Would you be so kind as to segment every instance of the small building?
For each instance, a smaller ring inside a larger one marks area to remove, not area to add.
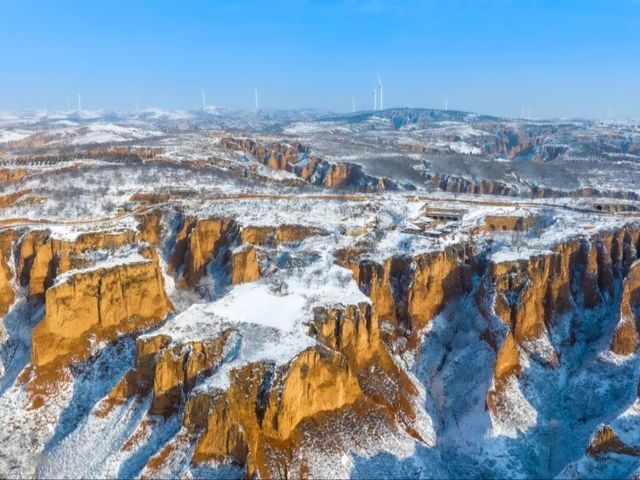
[[[631,203],[608,201],[599,201],[593,203],[593,207],[595,211],[602,212],[606,212],[611,213],[622,212],[637,211],[637,206]]]
[[[461,221],[465,214],[466,214],[466,210],[457,209],[439,208],[433,207],[426,204],[421,210],[424,215],[439,221],[446,222],[456,222]]]

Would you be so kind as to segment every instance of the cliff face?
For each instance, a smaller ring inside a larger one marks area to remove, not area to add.
[[[443,191],[456,193],[479,194],[485,194],[513,196],[519,193],[515,187],[506,183],[497,180],[483,179],[469,179],[461,176],[442,174],[433,174],[429,173],[425,175],[425,179],[435,188]]]
[[[243,226],[241,230],[241,243],[257,246],[271,245],[272,246],[301,241],[307,238],[319,235],[326,233],[322,229],[307,226],[282,224],[276,227],[268,226]]]
[[[625,444],[610,426],[604,425],[596,432],[587,448],[587,454],[592,457],[597,458],[602,458],[611,453],[621,455],[625,455],[635,457],[640,456],[640,448],[630,446]]]
[[[567,240],[557,245],[552,252],[519,259],[494,261],[471,248],[451,247],[439,252],[410,257],[391,257],[382,264],[361,258],[363,251],[345,250],[338,254],[337,261],[352,271],[362,291],[370,297],[380,320],[396,326],[393,331],[386,329],[382,335],[384,342],[392,348],[402,351],[415,349],[421,341],[418,333],[434,319],[444,308],[460,299],[468,303],[472,298],[474,307],[484,320],[479,337],[495,351],[492,381],[486,395],[486,405],[492,418],[497,422],[510,415],[514,385],[528,384],[532,362],[551,372],[557,369],[564,354],[579,342],[578,338],[612,334],[611,351],[619,355],[630,355],[636,352],[638,344],[637,311],[640,299],[637,294],[638,270],[636,261],[640,234],[636,226],[592,235],[588,238]],[[606,330],[611,310],[619,310],[615,332]],[[514,222],[506,222],[505,227],[516,227]]]
[[[241,226],[234,219],[220,218],[198,219],[187,217],[181,220],[174,240],[169,262],[170,271],[177,273],[183,285],[190,288],[197,288],[204,277],[216,276],[217,288],[254,281],[260,278],[260,247],[276,247],[280,245],[300,242],[309,237],[324,234],[323,230],[312,227],[284,224],[272,227],[254,226],[249,225]]]
[[[191,461],[196,465],[212,460],[236,462],[245,466],[247,474],[268,477],[280,475],[294,463],[292,456],[303,437],[311,429],[327,436],[327,421],[346,408],[365,416],[368,408],[381,409],[393,423],[400,417],[408,425],[415,416],[413,399],[417,393],[411,381],[389,356],[380,340],[377,318],[371,305],[364,303],[355,305],[320,307],[315,310],[310,334],[320,342],[301,351],[289,361],[281,364],[271,361],[253,361],[233,367],[228,372],[228,387],[197,388],[234,358],[228,354],[238,348],[239,334],[234,327],[225,328],[207,340],[174,341],[168,334],[149,335],[137,341],[135,367],[111,394],[119,403],[134,395],[152,394],[151,413],[167,415],[181,412],[183,426],[196,443]]]
[[[395,335],[402,335],[416,340],[412,333],[417,333],[454,298],[470,291],[470,284],[473,265],[472,249],[462,246],[453,246],[442,251],[412,256],[396,256],[385,260],[382,264],[367,259],[361,260],[352,251],[341,252],[338,257],[338,263],[352,270],[360,289],[371,298],[377,314],[380,319],[390,323],[396,327]]]
[[[83,257],[83,253],[93,250],[104,249],[112,250],[117,248],[135,243],[136,239],[136,231],[126,230],[119,232],[100,232],[80,234],[73,240],[64,240],[53,238],[48,231],[31,231],[25,234],[19,242],[17,254],[17,272],[21,285],[27,287],[30,297],[42,297],[46,289],[51,286],[55,277],[73,268],[82,268],[90,262]]]
[[[231,373],[231,388],[223,394],[210,394],[208,399],[209,407],[205,428],[196,446],[194,461],[199,462],[209,459],[227,458],[239,452],[246,452],[245,458],[236,458],[237,462],[248,462],[248,471],[266,476],[274,473],[268,466],[269,445],[276,445],[281,441],[288,440],[303,419],[312,417],[322,412],[331,412],[357,400],[361,394],[356,377],[343,357],[321,348],[312,348],[302,352],[289,364],[282,368],[276,369],[271,365],[263,363],[249,365]],[[193,417],[188,415],[184,417],[189,429],[197,426],[190,423]],[[187,406],[187,412],[194,409],[195,404]],[[226,441],[235,437],[237,441],[231,442]]]
[[[630,355],[636,352],[639,344],[638,327],[640,320],[639,310],[640,306],[640,262],[635,262],[630,268],[628,275],[624,279],[622,295],[620,307],[619,321],[617,325],[611,345],[611,351],[619,355]]]
[[[637,332],[635,312],[639,300],[635,292],[638,274],[636,264],[639,231],[623,229],[613,232],[596,235],[585,241],[569,241],[558,245],[553,253],[534,257],[521,261],[503,262],[492,265],[477,294],[480,311],[488,318],[494,314],[507,328],[502,344],[498,346],[493,388],[488,392],[487,403],[492,414],[500,416],[504,410],[502,406],[510,378],[519,376],[523,370],[522,355],[550,368],[556,367],[563,353],[562,349],[576,342],[574,331],[585,328],[575,322],[587,322],[581,318],[599,308],[620,303],[620,319],[611,344],[612,352],[622,355],[633,353],[637,346]],[[622,296],[618,300],[617,291],[622,283]]]
[[[508,183],[500,180],[480,178],[469,178],[465,176],[443,173],[429,173],[422,174],[425,181],[435,189],[453,193],[503,195],[501,196],[520,196],[534,198],[584,198],[597,197],[614,198],[628,200],[638,200],[640,197],[635,191],[603,190],[593,187],[584,187],[571,190],[564,190],[536,184],[530,184]]]
[[[27,175],[27,171],[24,169],[0,169],[0,185],[5,184],[15,183],[21,180]]]
[[[141,242],[147,243],[153,246],[158,246],[160,239],[164,232],[161,224],[162,216],[162,212],[158,210],[154,211],[150,211],[144,214],[136,216],[136,220],[139,222],[138,229],[138,234],[137,238]]]
[[[544,139],[553,133],[553,129],[549,127],[534,128],[505,129],[497,132],[494,143],[490,151],[497,153],[507,155],[511,157],[516,157],[532,151],[537,146],[541,144]]]
[[[231,459],[246,464],[248,475],[274,476],[290,470],[293,463],[292,454],[301,440],[302,431],[317,430],[321,436],[331,433],[323,430],[327,420],[345,408],[364,413],[367,408],[383,408],[390,419],[401,417],[414,418],[410,397],[417,394],[408,379],[393,363],[378,342],[377,322],[369,305],[354,305],[335,309],[322,309],[316,312],[317,337],[324,340],[322,344],[303,351],[287,365],[276,367],[268,363],[252,364],[232,372],[230,389],[225,392],[215,392],[194,396],[187,405],[183,422],[188,429],[195,431],[204,429],[198,441],[193,459],[197,463],[213,459]],[[391,389],[385,393],[379,386],[386,379]],[[207,418],[198,418],[197,412],[208,411]]]
[[[238,226],[235,221],[228,219],[203,219],[197,220],[188,218],[183,221],[182,226],[178,233],[174,250],[170,260],[170,266],[175,270],[182,267],[182,277],[186,285],[195,287],[206,273],[206,266],[218,256],[223,263],[228,261],[231,247],[239,233]]]
[[[173,308],[165,293],[162,276],[155,260],[145,260],[70,274],[45,291],[45,317],[34,329],[32,335],[32,361],[35,366],[41,367],[57,360],[64,364],[86,359],[91,353],[94,342],[108,341],[126,333],[139,332],[159,324]]]
[[[139,232],[84,233],[73,240],[54,239],[46,232],[0,233],[0,298],[5,306],[13,303],[12,277],[14,269],[32,304],[44,301],[44,319],[32,330],[32,362],[38,375],[58,372],[57,367],[96,358],[97,344],[135,335],[135,357],[123,367],[117,384],[94,415],[104,419],[133,405],[147,423],[132,435],[131,445],[149,424],[182,425],[180,431],[148,463],[151,477],[170,461],[172,447],[195,469],[214,461],[243,465],[245,475],[264,477],[303,475],[302,465],[318,453],[307,449],[310,438],[333,439],[335,425],[347,419],[373,438],[387,427],[411,440],[416,462],[425,444],[437,451],[436,437],[447,443],[444,452],[458,445],[444,434],[447,428],[466,430],[465,415],[485,420],[487,430],[508,422],[516,393],[534,404],[536,391],[551,392],[549,406],[582,401],[561,376],[573,377],[587,346],[599,341],[615,362],[631,364],[638,346],[639,229],[635,226],[566,239],[545,253],[510,251],[511,257],[498,253],[481,240],[497,231],[524,228],[519,217],[490,217],[474,230],[469,242],[422,250],[424,254],[396,253],[383,260],[369,241],[342,244],[352,246],[337,252],[335,262],[349,269],[354,277],[330,262],[313,264],[312,275],[327,274],[319,269],[339,271],[326,293],[350,299],[351,303],[327,302],[322,284],[300,303],[301,321],[292,327],[305,338],[289,356],[279,356],[292,332],[255,318],[244,319],[245,310],[256,310],[279,321],[269,302],[272,297],[293,311],[299,294],[269,281],[288,266],[269,264],[281,251],[292,257],[296,276],[309,260],[304,239],[325,234],[321,229],[296,225],[246,226],[231,218],[181,217],[172,233],[163,231],[162,217],[154,213],[138,216]],[[225,276],[225,294],[251,291],[246,303],[220,300],[214,308],[182,318],[181,329],[164,328],[139,335],[161,324],[173,307],[165,292],[158,251],[167,252],[169,268],[181,288],[195,288],[218,276]],[[624,429],[594,430],[589,418],[580,429],[598,432],[586,453],[592,457],[635,451],[635,444],[624,437]],[[251,332],[251,338],[263,339],[273,351],[254,356],[240,349]],[[538,424],[557,418],[554,406],[539,407]],[[516,441],[537,434],[533,423],[517,427]],[[541,433],[559,444],[566,439],[552,430]],[[428,350],[440,341],[442,357]],[[479,398],[481,407],[458,408]],[[335,439],[331,455],[346,446]],[[536,473],[558,471],[551,466]],[[472,385],[460,395],[463,383]]]
[[[13,274],[10,263],[11,261],[11,251],[16,237],[16,233],[12,231],[0,232],[0,318],[4,316],[14,301],[15,297],[15,293],[12,286]]]
[[[390,190],[396,190],[400,187],[393,181],[385,178],[371,176],[365,173],[364,169],[361,165],[350,163],[332,163],[309,154],[309,147],[300,144],[290,145],[274,144],[265,147],[250,139],[238,139],[228,137],[221,139],[221,145],[228,150],[241,151],[271,169],[288,171],[305,181],[318,186],[336,189],[346,189],[364,192],[370,192]]]
[[[231,284],[234,285],[258,280],[260,276],[260,270],[255,247],[248,245],[232,252],[230,269],[231,273]]]

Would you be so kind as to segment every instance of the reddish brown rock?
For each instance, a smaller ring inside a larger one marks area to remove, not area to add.
[[[234,220],[225,218],[201,219],[197,220],[188,216],[183,221],[177,235],[174,247],[169,262],[170,268],[174,271],[181,270],[183,283],[194,288],[206,274],[206,267],[219,255],[226,257],[222,260],[229,260],[231,247],[239,236],[239,229],[237,224]]]
[[[231,257],[231,284],[234,285],[254,281],[260,277],[260,270],[255,247],[249,245],[233,251]]]
[[[628,274],[624,280],[622,296],[620,306],[619,321],[610,347],[613,352],[619,355],[629,355],[635,353],[638,347],[639,341],[638,327],[640,320],[638,313],[640,310],[640,262],[636,262],[631,267]]]
[[[15,293],[12,286],[13,278],[13,272],[10,265],[11,257],[11,252],[14,241],[17,236],[16,232],[9,230],[0,232],[0,318],[6,314],[9,308],[13,303],[15,299]]]
[[[587,448],[587,454],[592,457],[597,458],[601,457],[606,454],[611,453],[636,457],[640,456],[640,448],[628,446],[617,436],[612,427],[608,425],[604,425],[596,432]]]
[[[65,240],[52,238],[48,231],[35,231],[29,232],[23,236],[18,246],[17,265],[17,271],[20,282],[23,286],[28,286],[29,295],[33,297],[41,297],[47,288],[51,286],[55,277],[73,268],[81,268],[88,265],[89,261],[83,258],[83,254],[91,250],[106,249],[114,249],[122,246],[134,244],[136,240],[136,232],[128,230],[112,232],[94,232],[79,234],[74,240]]]
[[[109,341],[127,332],[139,332],[161,323],[173,308],[163,289],[163,280],[156,261],[145,261],[86,271],[73,274],[48,289],[45,295],[45,317],[34,329],[32,335],[32,363],[39,367],[55,362],[65,365],[88,358],[94,345],[102,341]]]

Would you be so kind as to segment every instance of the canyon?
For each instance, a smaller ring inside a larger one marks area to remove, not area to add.
[[[625,176],[640,140],[637,124],[522,122],[456,112],[392,109],[369,114],[309,118],[299,115],[255,117],[190,113],[187,121],[146,115],[119,118],[118,127],[129,131],[121,141],[95,139],[104,122],[70,117],[77,125],[56,134],[55,118],[2,126],[9,131],[31,129],[19,139],[2,145],[0,183],[0,265],[0,475],[7,478],[486,478],[620,478],[640,475],[640,219],[635,170]]]

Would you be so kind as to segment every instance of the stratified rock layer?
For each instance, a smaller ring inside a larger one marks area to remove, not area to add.
[[[100,342],[111,340],[122,334],[143,331],[160,323],[173,308],[165,293],[161,273],[155,260],[142,261],[72,273],[45,291],[45,318],[34,328],[32,336],[32,360],[34,365],[41,367],[57,360],[64,364],[85,359],[92,353],[93,346]]]

